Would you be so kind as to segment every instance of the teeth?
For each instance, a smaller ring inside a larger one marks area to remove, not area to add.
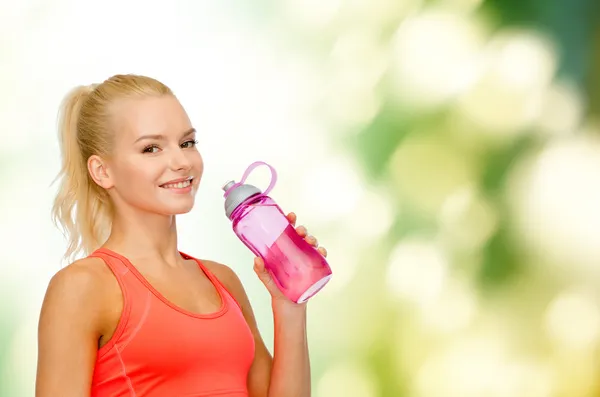
[[[189,180],[185,180],[187,181],[176,183],[163,185],[165,189],[166,188],[179,188],[179,189],[188,187],[189,185],[190,187],[191,181]]]

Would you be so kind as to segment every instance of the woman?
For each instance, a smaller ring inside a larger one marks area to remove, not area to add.
[[[290,302],[276,287],[259,257],[254,260],[254,269],[271,295],[275,329],[274,355],[272,359],[261,337],[247,296],[239,279],[229,267],[209,260],[198,260],[177,250],[176,215],[190,212],[203,171],[203,162],[196,146],[195,131],[184,109],[168,87],[152,78],[133,75],[116,75],[98,85],[76,88],[66,98],[62,109],[60,131],[63,158],[60,187],[53,210],[54,217],[64,228],[70,240],[67,257],[82,251],[88,255],[59,271],[50,281],[42,307],[39,326],[39,348],[36,397],[127,396],[180,396],[261,397],[310,396],[310,369],[306,335],[306,305]],[[318,242],[299,226],[297,232],[316,248]],[[287,219],[295,225],[296,216],[290,212]]]

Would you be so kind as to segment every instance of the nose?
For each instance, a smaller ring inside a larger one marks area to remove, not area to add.
[[[187,170],[191,169],[191,162],[184,151],[179,148],[175,150],[171,156],[171,168],[176,171]]]

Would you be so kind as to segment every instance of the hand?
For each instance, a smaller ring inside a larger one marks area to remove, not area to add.
[[[254,270],[269,292],[273,300],[282,300],[291,302],[280,290],[277,286],[270,273],[265,267],[264,262],[259,256],[254,259]],[[317,248],[318,252],[325,257],[327,256],[327,250],[323,247],[318,247],[318,240],[313,236],[309,235],[305,226],[299,226],[295,228],[296,232],[307,242],[313,247]],[[290,223],[295,227],[297,216],[292,212],[286,216]]]

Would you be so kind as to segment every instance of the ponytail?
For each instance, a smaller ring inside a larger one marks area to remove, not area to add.
[[[65,259],[72,261],[76,255],[81,253],[87,255],[104,243],[110,228],[110,206],[105,193],[91,178],[87,169],[87,161],[93,149],[80,133],[82,125],[80,118],[83,106],[95,88],[94,86],[81,86],[72,90],[65,98],[61,106],[59,114],[59,136],[62,158],[62,164],[60,172],[57,177],[60,181],[58,192],[54,201],[52,216],[55,224],[60,226],[68,240],[68,247],[65,255]]]

